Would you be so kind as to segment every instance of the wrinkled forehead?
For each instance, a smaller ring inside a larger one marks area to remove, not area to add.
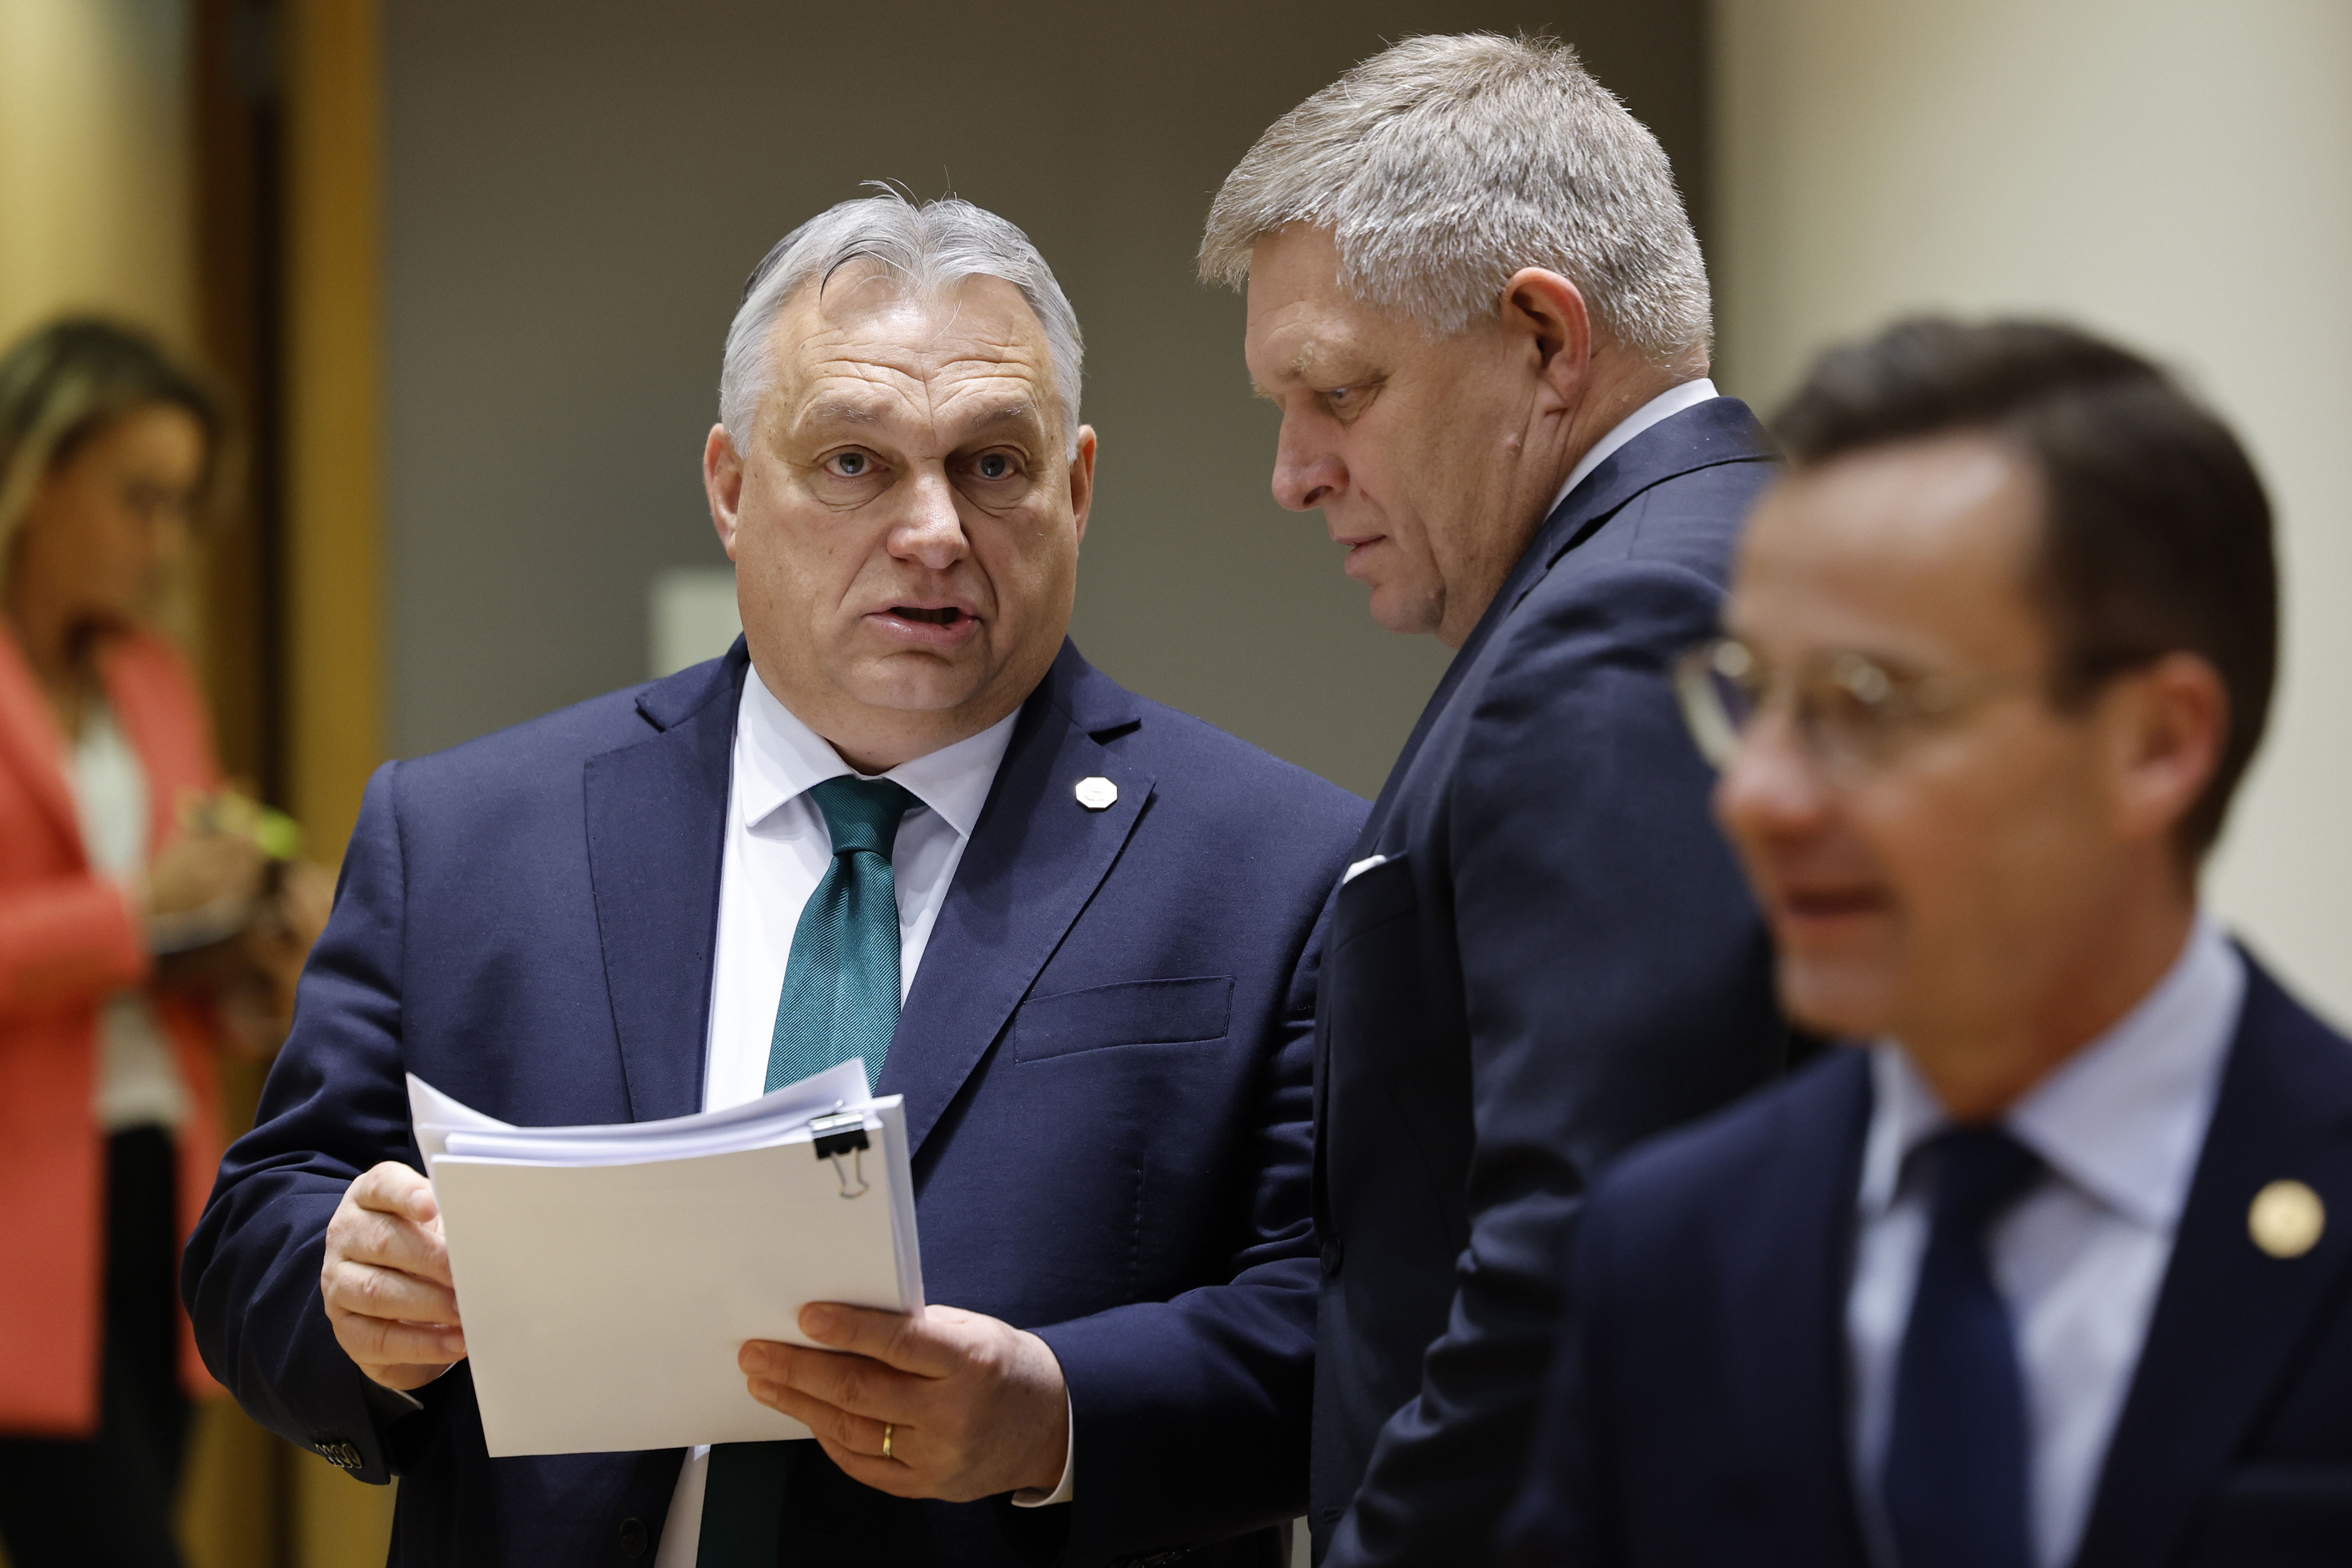
[[[919,289],[871,264],[853,263],[824,279],[803,284],[779,313],[770,342],[776,371],[773,410],[790,420],[811,404],[869,405],[877,416],[950,414],[959,403],[979,398],[1031,405],[1042,427],[1056,423],[1051,350],[1044,327],[1014,285],[994,277],[970,277],[934,291]]]
[[[1779,479],[1759,502],[1745,532],[1726,621],[1733,631],[1782,654],[1825,647],[1874,649],[1930,658],[2007,665],[2045,643],[2034,586],[2040,539],[2041,486],[2028,464],[1990,437],[1967,435],[1876,447],[1797,469]]]

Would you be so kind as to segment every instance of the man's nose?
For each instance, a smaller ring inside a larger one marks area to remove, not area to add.
[[[1820,773],[1819,765],[1802,744],[1792,717],[1775,704],[1756,713],[1740,733],[1738,745],[1722,772],[1714,795],[1714,810],[1720,825],[1734,840],[1750,847],[1807,835],[1822,828],[1834,806],[1834,794]]]
[[[943,471],[918,473],[912,480],[908,512],[891,532],[889,543],[892,553],[934,571],[945,570],[968,553],[968,542],[961,523],[955,489]]]
[[[1326,504],[1343,491],[1348,479],[1345,466],[1329,444],[1295,417],[1286,416],[1280,431],[1271,489],[1277,502],[1290,510],[1308,510]]]

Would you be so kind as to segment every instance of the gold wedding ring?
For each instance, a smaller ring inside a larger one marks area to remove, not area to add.
[[[891,1459],[893,1456],[894,1426],[886,1422],[882,1440],[881,1456],[886,1459]]]

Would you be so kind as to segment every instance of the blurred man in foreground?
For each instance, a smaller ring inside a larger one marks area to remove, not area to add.
[[[1311,1520],[1319,1561],[1348,1564],[1477,1564],[1521,1473],[1559,1310],[1564,1239],[1588,1181],[1613,1153],[1773,1076],[1788,1044],[1771,999],[1766,935],[1731,855],[1706,819],[1709,775],[1680,729],[1667,672],[1672,658],[1715,626],[1737,523],[1771,471],[1771,446],[1748,411],[1708,382],[1708,284],[1666,160],[1654,139],[1557,43],[1475,36],[1410,39],[1351,71],[1274,125],[1225,181],[1207,225],[1202,273],[1248,289],[1247,363],[1258,389],[1283,411],[1274,493],[1293,510],[1319,510],[1382,626],[1460,650],[1384,786],[1339,894],[1318,1009],[1316,1219],[1322,1241]]]
[[[1079,1563],[1192,1548],[1188,1563],[1271,1565],[1303,1498],[1314,1277],[1306,1194],[1316,931],[1362,803],[1095,673],[1066,639],[1097,442],[1078,419],[1078,324],[1045,262],[1013,225],[959,200],[915,206],[889,195],[839,205],[786,237],[754,276],[733,326],[703,471],[716,527],[737,567],[745,637],[726,658],[376,775],[345,864],[343,889],[255,1132],[233,1148],[184,1271],[206,1362],[263,1422],[375,1482],[401,1474],[394,1560],[416,1564],[584,1563],[653,1553],[660,1568]],[[797,1326],[832,1352],[753,1342],[740,1351],[748,1393],[808,1425],[818,1441],[489,1460],[431,1191],[416,1169],[402,1078],[408,1071],[504,1121],[540,1125],[644,1121],[729,1107],[856,1055],[907,1107],[929,1308],[913,1317],[814,1304]]]
[[[1745,542],[1722,638],[1685,666],[1693,731],[1724,770],[1717,801],[1776,931],[1781,994],[1801,1021],[1857,1041],[1784,1087],[1633,1156],[1596,1193],[1577,1240],[1573,1312],[1533,1483],[1507,1534],[1524,1564],[1765,1563],[1937,1568],[2343,1563],[2352,1539],[2352,1050],[2199,912],[2198,873],[2263,731],[2273,678],[2277,608],[2269,510],[2233,437],[2145,361],[2067,328],[1919,322],[1823,360],[1780,426],[1797,467],[1762,502]]]

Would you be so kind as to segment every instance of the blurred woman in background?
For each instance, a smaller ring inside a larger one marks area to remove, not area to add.
[[[176,1300],[176,1260],[210,1185],[222,1149],[213,1058],[222,1044],[221,993],[316,932],[290,931],[249,805],[222,792],[204,703],[179,654],[146,625],[214,474],[224,434],[217,403],[144,338],[102,322],[69,320],[41,331],[0,359],[0,1537],[16,1568],[71,1563],[177,1563],[170,1524],[192,1394],[208,1387]]]

